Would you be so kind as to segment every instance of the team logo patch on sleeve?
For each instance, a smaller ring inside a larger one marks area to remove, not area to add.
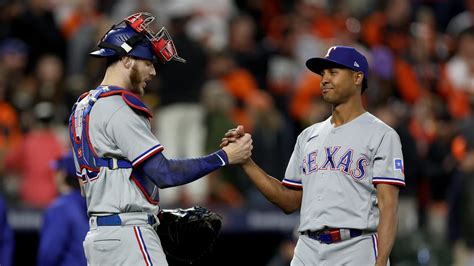
[[[397,158],[395,159],[394,160],[394,170],[399,171],[402,173],[404,173],[404,169],[403,160],[398,158]]]

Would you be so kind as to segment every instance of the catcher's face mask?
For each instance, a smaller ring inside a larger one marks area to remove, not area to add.
[[[156,34],[152,29],[152,22],[155,21],[155,17],[149,13],[144,12],[140,12],[132,15],[124,19],[125,23],[131,27],[136,31],[145,35],[146,38],[150,41],[152,49],[157,57],[164,63],[173,60],[184,63],[186,62],[186,60],[178,56],[175,46],[171,37],[165,27],[162,27]]]

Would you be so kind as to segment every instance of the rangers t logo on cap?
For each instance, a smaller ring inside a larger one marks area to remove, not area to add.
[[[368,62],[365,56],[354,48],[346,46],[334,46],[329,48],[324,58],[310,58],[306,63],[307,68],[317,74],[321,74],[322,70],[327,69],[333,67],[340,67],[362,72],[364,75],[364,77],[367,81],[369,69]]]

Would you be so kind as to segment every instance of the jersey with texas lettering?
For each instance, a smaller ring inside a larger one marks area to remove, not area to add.
[[[295,189],[303,189],[303,195],[301,209],[301,218],[299,231],[312,230],[319,230],[325,227],[340,228],[351,228],[376,231],[379,218],[379,211],[377,207],[377,195],[376,184],[383,183],[401,186],[405,186],[402,150],[399,136],[393,129],[371,114],[366,112],[353,120],[343,125],[335,127],[331,124],[331,117],[324,121],[313,125],[304,130],[299,136],[285,174],[283,185]]]

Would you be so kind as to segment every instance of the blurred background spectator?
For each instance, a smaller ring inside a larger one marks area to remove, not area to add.
[[[15,244],[14,238],[14,234],[8,222],[7,217],[7,207],[3,198],[0,198],[0,233],[1,231],[0,238],[0,264],[2,265],[9,266],[13,265],[13,252]]]
[[[83,241],[89,229],[89,220],[87,214],[86,199],[82,197],[78,178],[77,177],[72,152],[68,152],[50,162],[50,166],[55,173],[55,177],[56,185],[59,195],[46,209],[44,213],[40,234],[40,241],[38,251],[37,265],[42,265],[46,266],[51,265],[87,265],[86,259],[83,247]]]
[[[4,162],[4,167],[12,176],[19,185],[18,196],[22,203],[31,207],[40,208],[46,208],[57,195],[54,172],[49,166],[50,161],[60,156],[66,147],[59,138],[52,125],[55,112],[53,104],[49,102],[41,102],[34,106],[33,112],[33,116],[29,122],[30,126],[29,131],[25,133],[18,145],[12,148],[6,156]],[[29,117],[24,117],[25,121]]]
[[[168,156],[173,158],[198,156],[216,150],[222,136],[230,128],[241,123],[254,139],[254,159],[276,178],[282,178],[297,135],[308,125],[326,119],[331,108],[321,98],[318,76],[307,71],[304,65],[307,58],[322,55],[332,44],[354,45],[366,54],[371,63],[369,88],[363,97],[367,108],[398,131],[402,142],[406,166],[407,188],[400,193],[398,238],[392,254],[391,265],[474,265],[473,202],[474,82],[474,0],[434,1],[392,0],[386,1],[364,0],[256,0],[179,0],[101,0],[13,0],[0,2],[0,191],[6,199],[7,213],[17,240],[12,264],[35,264],[38,247],[39,220],[57,194],[54,172],[47,164],[68,149],[66,121],[73,103],[82,92],[92,89],[100,82],[98,74],[105,65],[87,55],[111,24],[136,11],[148,11],[156,15],[171,33],[181,56],[188,60],[187,64],[156,64],[158,78],[149,83],[144,99],[155,112],[152,125]],[[161,193],[163,205],[169,207],[189,207],[195,204],[209,205],[224,216],[224,230],[210,264],[246,264],[246,260],[231,253],[232,247],[247,248],[243,253],[256,255],[255,265],[286,265],[293,243],[290,236],[298,221],[297,216],[284,216],[258,194],[237,166],[214,172],[207,177],[178,190],[165,189]],[[31,259],[20,255],[17,250],[31,251]]]

